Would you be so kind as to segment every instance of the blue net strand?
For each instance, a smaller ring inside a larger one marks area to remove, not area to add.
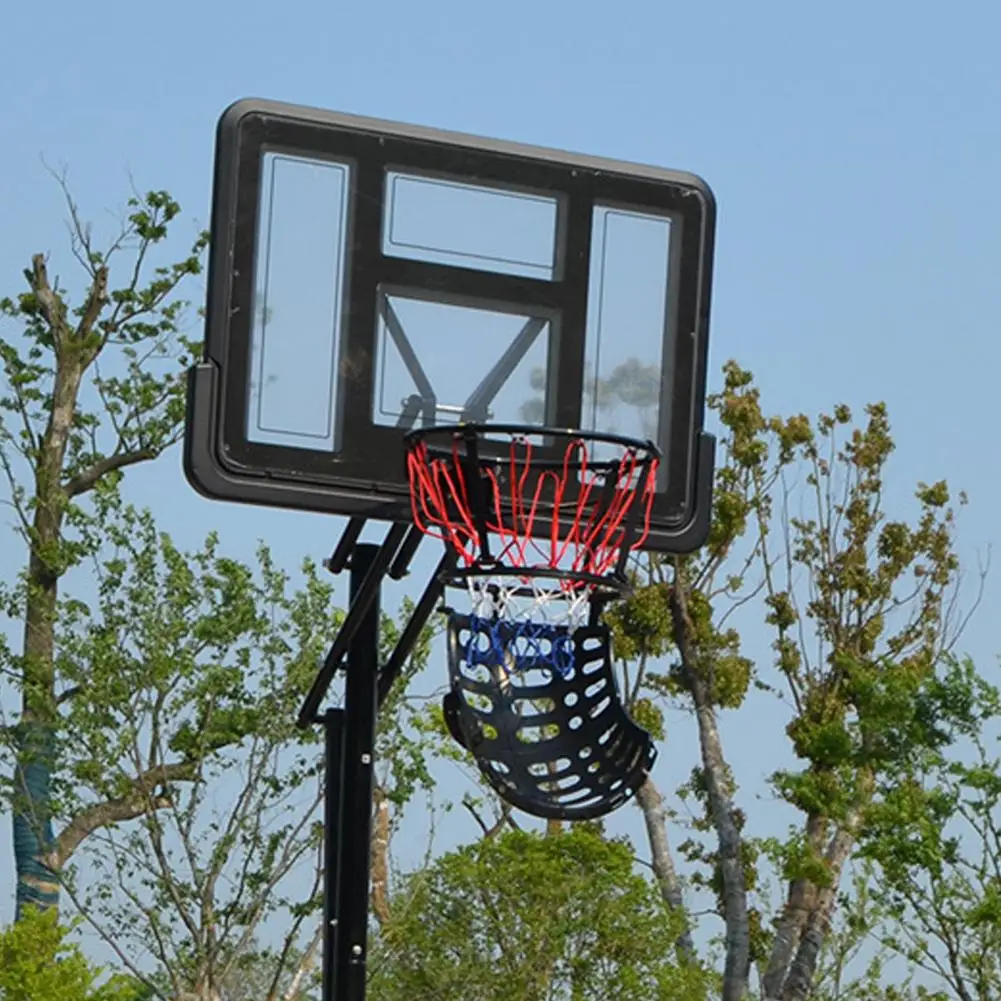
[[[470,631],[465,650],[466,661],[470,666],[499,667],[515,672],[522,672],[532,667],[545,666],[553,668],[564,680],[573,673],[575,666],[574,642],[566,628],[544,622],[518,621],[485,618],[473,615],[470,619]],[[482,646],[480,638],[485,636],[489,640],[485,650]]]

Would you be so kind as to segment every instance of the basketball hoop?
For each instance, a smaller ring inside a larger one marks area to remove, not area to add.
[[[446,586],[468,590],[470,613],[448,612],[450,690],[444,710],[453,735],[473,753],[484,776],[506,800],[536,816],[578,819],[600,816],[622,804],[645,779],[656,753],[648,734],[629,719],[616,694],[608,629],[599,620],[604,603],[628,591],[627,561],[648,537],[660,452],[653,443],[610,434],[516,425],[462,424],[413,430],[405,436],[413,522],[425,534],[441,541],[455,553],[455,567],[442,578]]]
[[[535,580],[542,592],[620,594],[627,585],[625,570],[630,553],[642,547],[647,538],[661,452],[654,443],[611,434],[518,425],[462,424],[413,430],[405,436],[413,521],[421,531],[448,544],[459,558],[451,583],[464,579],[509,578],[529,588]]]

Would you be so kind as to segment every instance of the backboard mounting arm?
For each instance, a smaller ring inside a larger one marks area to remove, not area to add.
[[[339,574],[346,568],[352,552],[368,519],[360,514],[350,518],[331,556],[323,562],[324,567],[333,574]],[[399,580],[406,575],[411,560],[422,540],[421,533],[414,528],[401,547],[389,570],[389,575],[392,579]],[[420,395],[413,394],[405,402],[396,424],[401,431],[405,431],[414,426],[425,402]]]
[[[380,671],[378,680],[379,696],[379,706],[383,704],[419,637],[422,630],[444,594],[445,588],[444,577],[454,566],[456,561],[453,553],[449,550],[442,557],[402,632],[394,650]]]
[[[395,344],[403,362],[418,391],[411,399],[418,398],[425,423],[430,424],[435,422],[437,397],[424,369],[388,296],[381,296],[379,304],[380,312],[387,331]],[[398,426],[403,423],[402,418],[398,422]]]
[[[527,321],[496,364],[473,391],[467,399],[462,412],[462,420],[476,422],[490,420],[489,405],[504,386],[537,339],[548,321],[534,316]]]
[[[345,619],[301,707],[297,721],[299,728],[305,728],[320,720],[318,714],[320,705],[357,632],[378,596],[382,581],[408,532],[408,525],[394,522],[381,545],[358,543],[353,547],[348,563],[353,575],[356,571],[355,558],[360,551],[374,550],[371,561],[366,561],[366,571],[356,590],[352,590],[352,599]]]

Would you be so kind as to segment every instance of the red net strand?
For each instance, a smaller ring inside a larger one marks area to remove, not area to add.
[[[580,437],[569,440],[560,469],[540,469],[532,477],[534,448],[529,438],[513,437],[506,462],[506,490],[494,462],[481,462],[476,466],[480,489],[487,492],[482,512],[489,541],[500,548],[489,556],[498,564],[515,569],[541,568],[599,577],[609,574],[619,559],[632,517],[639,519],[637,532],[628,544],[630,550],[641,548],[647,539],[656,487],[657,458],[640,456],[636,448],[623,445],[618,460],[591,463],[587,441]],[[422,532],[451,546],[465,566],[487,565],[467,477],[468,459],[455,436],[450,453],[433,453],[422,439],[414,443],[407,458],[414,523]],[[540,517],[548,520],[550,526],[544,538],[537,537],[536,527]]]

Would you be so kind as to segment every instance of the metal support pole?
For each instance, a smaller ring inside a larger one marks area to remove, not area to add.
[[[379,586],[365,580],[383,547],[370,544],[356,544],[350,557],[350,593],[353,604],[359,597],[366,582],[366,598],[371,595],[368,607],[351,640],[347,653],[340,769],[340,805],[337,841],[339,860],[335,877],[336,922],[333,963],[324,962],[324,971],[331,967],[332,983],[324,985],[324,1001],[364,1001],[367,960],[367,930],[369,902],[374,747],[377,713],[378,646],[381,607]]]
[[[328,709],[323,718],[325,737],[324,841],[324,928],[322,962],[323,986],[322,1001],[335,1001],[337,994],[337,950],[339,919],[338,908],[338,883],[341,848],[342,813],[342,775],[345,710],[338,708]]]

